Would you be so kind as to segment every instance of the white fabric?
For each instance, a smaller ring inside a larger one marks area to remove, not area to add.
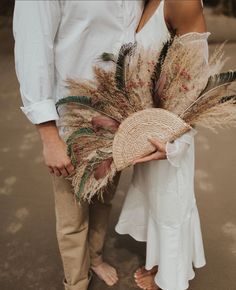
[[[138,0],[86,1],[45,0],[30,1],[16,0],[15,6],[13,27],[15,40],[15,56],[16,70],[20,85],[20,89],[24,106],[22,109],[32,123],[41,123],[46,121],[59,119],[55,107],[55,102],[59,99],[66,96],[65,81],[68,78],[92,78],[92,66],[104,51],[111,52],[115,52],[124,42],[133,42],[135,38],[135,31],[140,19],[143,9],[144,1]]]
[[[121,234],[128,234],[138,241],[147,241],[146,265],[146,269],[150,269],[158,264],[159,268],[155,280],[156,284],[164,290],[184,290],[188,288],[189,282],[194,277],[193,264],[196,267],[201,267],[205,265],[205,259],[199,218],[194,191],[194,136],[197,132],[194,128],[172,143],[167,143],[166,147],[167,155],[167,160],[153,161],[135,165],[131,185],[128,191],[119,221],[116,227],[116,231]],[[168,39],[169,33],[164,20],[164,1],[162,1],[158,9],[143,29],[137,36],[137,41],[146,46],[152,45],[152,44],[161,46],[162,42]],[[207,57],[208,51],[206,40],[203,46],[203,57]]]

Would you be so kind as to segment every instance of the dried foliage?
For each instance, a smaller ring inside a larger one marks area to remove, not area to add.
[[[106,51],[101,57],[101,61],[110,63],[108,70],[100,66],[94,66],[94,81],[82,80],[67,80],[67,85],[71,95],[62,99],[56,104],[60,117],[58,125],[62,136],[68,144],[68,154],[76,168],[76,173],[70,177],[77,198],[91,201],[94,195],[98,194],[102,195],[104,189],[108,182],[111,182],[116,173],[116,169],[113,160],[112,146],[114,137],[119,126],[123,121],[135,112],[151,107],[160,107],[172,112],[179,116],[187,123],[191,125],[199,124],[212,129],[223,126],[236,125],[236,107],[235,103],[236,97],[236,72],[220,73],[225,61],[223,55],[223,45],[218,48],[210,58],[208,63],[208,56],[203,54],[207,49],[208,33],[191,33],[181,37],[173,37],[166,42],[160,51],[154,48],[146,49],[137,44],[126,44],[121,47],[118,57]]]

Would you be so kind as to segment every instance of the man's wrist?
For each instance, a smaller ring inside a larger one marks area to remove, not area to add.
[[[36,126],[39,132],[42,142],[45,143],[55,142],[56,140],[60,140],[60,138],[57,126],[55,121],[47,121],[49,122],[40,123],[42,124],[37,124]]]

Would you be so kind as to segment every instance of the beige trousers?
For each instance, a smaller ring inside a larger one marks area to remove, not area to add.
[[[109,184],[104,194],[104,200],[103,202],[97,198],[94,198],[91,204],[84,202],[80,204],[76,202],[70,182],[62,177],[53,176],[53,185],[55,197],[56,223],[57,238],[62,259],[65,276],[65,290],[87,290],[89,282],[89,270],[91,266],[99,265],[102,261],[102,254],[111,206],[111,201],[114,196],[120,175],[118,173],[112,184]]]

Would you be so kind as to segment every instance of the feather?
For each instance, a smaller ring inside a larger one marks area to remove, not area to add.
[[[81,129],[77,130],[71,134],[69,138],[66,140],[67,148],[67,154],[71,159],[71,161],[74,166],[78,164],[80,159],[78,158],[79,150],[80,149],[79,146],[75,146],[77,143],[75,139],[82,136],[90,136],[95,134],[95,132],[90,128],[79,128]]]
[[[203,116],[205,116],[206,112],[210,112],[211,108],[213,110],[217,110],[218,107],[224,103],[225,103],[225,105],[229,104],[231,106],[235,103],[236,99],[235,94],[233,95],[225,96],[228,92],[227,86],[222,88],[221,89],[221,90],[216,92],[216,95],[212,90],[211,94],[209,94],[207,98],[202,99],[197,102],[187,111],[183,114],[181,116],[185,122],[189,123],[192,125],[197,123],[200,117],[202,119]]]
[[[110,53],[104,52],[100,57],[101,60],[107,62],[111,61],[112,62],[116,62],[114,54]]]
[[[200,94],[198,98],[203,97],[204,97],[206,93],[210,92],[210,91],[220,87],[220,86],[228,84],[233,82],[236,81],[236,71],[228,71],[230,72],[226,72],[214,75],[214,76],[209,77],[207,84],[203,91]]]
[[[64,104],[75,103],[79,105],[79,106],[86,107],[92,110],[94,110],[115,120],[118,122],[120,121],[119,119],[117,120],[115,116],[110,114],[109,115],[109,110],[107,109],[109,106],[109,104],[103,101],[97,100],[95,101],[92,97],[86,96],[69,96],[59,100],[56,104],[57,111],[59,107],[60,106]]]
[[[68,146],[68,155],[70,156],[72,151],[72,147],[74,143],[79,142],[79,138],[86,137],[90,138],[90,142],[92,142],[92,139],[101,139],[108,140],[108,141],[112,139],[114,137],[110,136],[102,135],[97,135],[95,130],[91,128],[80,128],[80,129],[73,132],[66,141],[66,142]],[[93,140],[93,142],[96,141],[98,140]],[[81,144],[82,146],[82,143]]]
[[[236,126],[236,111],[235,98],[232,98],[227,101],[222,103],[218,103],[217,105],[210,108],[207,108],[202,114],[196,115],[195,114],[195,118],[194,122],[201,126],[205,127],[214,131],[216,131],[217,128],[230,127]]]
[[[236,95],[231,95],[233,96],[226,96],[221,98],[219,102],[220,103],[224,103],[230,101],[234,101],[233,104],[235,104],[236,102]]]
[[[126,84],[125,73],[126,66],[125,64],[126,58],[127,56],[132,54],[133,51],[136,46],[136,44],[130,43],[122,45],[122,46],[119,52],[118,57],[116,64],[116,70],[115,75],[116,85],[119,90],[125,91]]]
[[[89,136],[94,135],[96,134],[94,130],[91,128],[81,128],[72,133],[68,139],[67,139],[66,143],[69,144],[72,142],[73,142],[74,139],[80,136]]]
[[[158,107],[159,103],[159,101],[156,94],[156,85],[159,79],[160,79],[162,68],[163,65],[168,52],[170,47],[171,47],[175,38],[172,36],[169,40],[164,43],[161,51],[157,62],[155,65],[153,73],[151,77],[152,86],[151,87],[151,91],[153,98],[155,106],[156,107]]]
[[[56,104],[56,108],[57,108],[61,105],[73,102],[76,103],[78,103],[82,105],[91,107],[92,106],[91,97],[85,96],[69,96],[64,98],[63,98],[59,100]]]
[[[84,172],[81,178],[80,184],[79,185],[79,189],[76,194],[77,198],[80,199],[81,195],[84,191],[84,190],[86,183],[91,176],[94,172],[102,163],[105,160],[109,157],[106,153],[99,150],[97,150],[97,154],[91,158],[88,162],[86,168],[85,166]],[[110,162],[109,167],[111,164]],[[99,177],[99,174],[98,175]]]
[[[73,143],[72,145],[67,147],[67,153],[70,158],[73,165],[75,167],[81,163],[82,159],[80,155],[80,147],[78,143]]]
[[[230,72],[226,73],[222,73],[209,78],[208,83],[207,85],[198,98],[189,105],[180,115],[180,117],[184,118],[184,120],[187,114],[191,113],[191,111],[196,113],[198,107],[200,107],[207,104],[209,108],[211,105],[215,105],[220,99],[226,96],[230,91],[231,90],[235,90],[236,80],[236,72]]]

